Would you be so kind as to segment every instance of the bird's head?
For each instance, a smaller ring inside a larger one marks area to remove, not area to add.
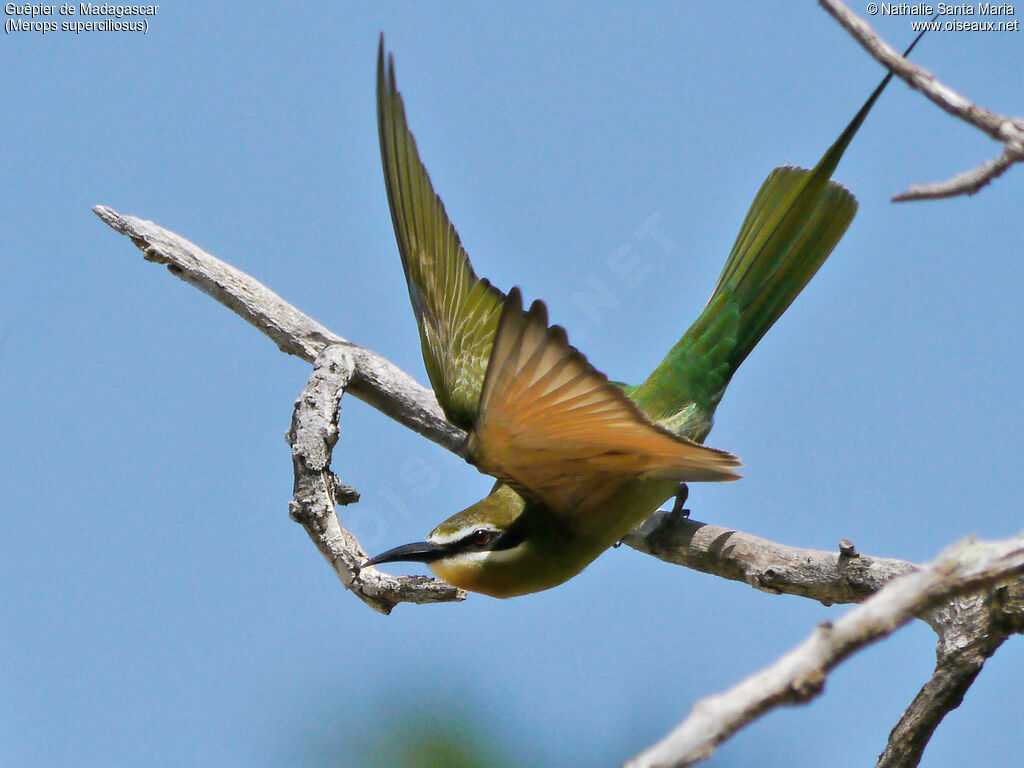
[[[532,515],[521,497],[506,486],[498,486],[492,493],[441,523],[431,532],[426,540],[396,547],[368,560],[365,565],[377,565],[390,562],[409,561],[426,563],[436,576],[458,587],[496,597],[509,597],[545,589],[571,577],[576,571],[562,575],[560,565],[565,562],[552,551],[559,543],[543,523],[544,516]]]

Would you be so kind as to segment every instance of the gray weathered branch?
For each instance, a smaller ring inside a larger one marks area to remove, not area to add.
[[[801,644],[771,665],[723,693],[697,701],[687,718],[663,740],[627,763],[627,768],[681,768],[708,758],[717,746],[738,730],[778,706],[806,702],[822,692],[827,673],[856,650],[888,635],[916,616],[956,597],[1020,578],[1024,573],[1024,535],[1003,541],[981,542],[969,539],[950,547],[929,564],[895,579],[834,623],[824,622]]]
[[[312,373],[305,388],[296,402],[291,427],[287,434],[287,441],[292,448],[294,475],[293,501],[288,505],[292,518],[301,524],[347,588],[376,610],[388,614],[400,602],[428,603],[465,599],[465,592],[446,583],[425,577],[394,577],[372,568],[360,568],[367,557],[355,537],[342,527],[335,511],[336,503],[347,504],[359,499],[353,488],[342,485],[330,470],[332,451],[339,437],[338,421],[341,398],[354,376],[357,364],[348,345],[332,345],[324,348],[315,360]]]
[[[327,344],[345,344],[356,366],[348,391],[405,426],[461,456],[465,433],[449,423],[440,408],[433,393],[379,354],[354,344],[328,330],[249,275],[207,253],[186,239],[150,221],[123,215],[106,206],[95,206],[92,211],[113,229],[129,237],[142,252],[146,260],[166,265],[171,274],[196,287],[239,315],[270,338],[284,352],[312,362]]]
[[[948,113],[984,132],[991,138],[1005,145],[998,157],[944,182],[914,186],[906,192],[894,196],[893,201],[905,201],[942,198],[974,193],[1006,171],[1011,165],[1024,160],[1024,119],[1006,117],[971,102],[961,94],[937,80],[933,74],[904,58],[872,30],[870,26],[839,0],[819,0],[820,4],[846,29],[869,54],[898,77]]]
[[[931,612],[927,619],[939,635],[936,651],[936,664],[934,672],[904,712],[890,735],[885,749],[877,761],[876,768],[912,768],[919,763],[926,745],[946,714],[960,705],[964,695],[981,670],[985,662],[1011,634],[1024,629],[1024,580],[1019,580],[990,591],[960,596]]]
[[[623,543],[665,561],[724,578],[743,582],[763,591],[796,595],[816,600],[826,605],[859,602],[879,589],[895,577],[915,570],[918,566],[903,560],[859,555],[845,539],[836,551],[831,552],[788,546],[746,533],[689,519],[673,513],[658,512],[623,539]]]

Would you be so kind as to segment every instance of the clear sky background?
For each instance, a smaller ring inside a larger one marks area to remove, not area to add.
[[[373,744],[391,734],[395,717],[420,709],[469,718],[517,765],[615,765],[665,734],[698,699],[743,679],[803,639],[818,622],[846,612],[708,577],[619,548],[562,588],[504,602],[473,595],[463,605],[403,606],[383,618],[346,593],[287,511],[292,467],[283,435],[310,369],[204,295],[151,264],[89,211],[96,203],[158,222],[253,275],[327,326],[426,380],[382,184],[373,105],[377,34],[385,31],[422,156],[480,275],[547,301],[552,318],[613,379],[640,381],[702,308],[754,193],[773,166],[816,162],[884,72],[813,2],[580,4],[212,2],[162,5],[147,33],[7,34],[0,42],[4,76],[0,365],[3,513],[0,517],[0,766],[373,766]],[[861,211],[830,261],[735,377],[708,443],[739,453],[746,466],[742,483],[691,488],[693,516],[790,544],[829,549],[848,536],[862,552],[923,561],[967,534],[1001,538],[1022,530],[1024,295],[1021,261],[1024,167],[968,200],[892,205],[888,198],[916,182],[941,180],[995,155],[999,147],[895,82],[885,94],[835,175],[858,195]],[[811,705],[773,713],[720,750],[710,765],[871,766],[897,717],[932,671],[934,635],[919,622],[843,665]],[[363,495],[342,517],[371,551],[422,538],[440,520],[484,494],[491,480],[359,402],[346,397],[334,469]],[[1024,646],[1014,637],[997,654],[927,750],[924,766],[1012,765],[1024,750],[1020,694]],[[1024,113],[1024,32],[929,34],[914,57],[952,87],[1003,114]],[[624,245],[639,251],[647,268],[624,281],[608,265]],[[912,39],[909,17],[872,19],[896,47]]]

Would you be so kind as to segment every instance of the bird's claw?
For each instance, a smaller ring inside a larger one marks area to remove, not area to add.
[[[679,483],[677,489],[673,507],[670,514],[674,516],[680,516],[684,518],[688,518],[690,514],[690,510],[684,508],[689,493],[687,483]]]

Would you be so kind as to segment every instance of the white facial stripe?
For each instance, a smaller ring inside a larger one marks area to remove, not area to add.
[[[499,532],[486,525],[477,524],[460,529],[452,533],[444,534],[439,534],[435,531],[428,536],[428,541],[440,545],[447,545],[462,540],[471,535],[474,531],[482,529],[489,531],[494,536],[499,535]]]
[[[452,564],[476,565],[487,561],[493,563],[501,563],[518,557],[522,550],[523,543],[508,549],[464,552],[450,555],[443,559]]]
[[[465,530],[461,530],[450,534],[437,534],[436,532],[432,532],[428,537],[428,541],[440,545],[448,545],[465,537],[470,532]]]

